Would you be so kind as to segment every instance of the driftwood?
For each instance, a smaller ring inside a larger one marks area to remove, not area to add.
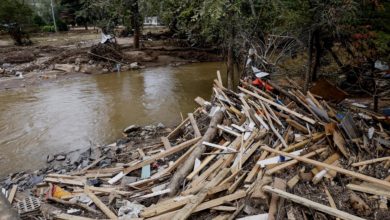
[[[223,119],[224,116],[222,111],[217,111],[211,120],[209,127],[204,135],[201,139],[196,145],[196,146],[195,150],[191,153],[186,161],[175,173],[168,187],[168,188],[172,189],[170,194],[172,195],[176,194],[179,188],[179,186],[189,173],[190,173],[196,158],[200,157],[203,152],[205,151],[205,146],[201,143],[204,142],[210,142],[214,137],[217,133],[217,125],[221,123]]]

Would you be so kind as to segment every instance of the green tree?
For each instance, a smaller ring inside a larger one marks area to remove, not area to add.
[[[26,5],[18,1],[14,0],[3,0],[0,6],[0,21],[1,29],[5,30],[12,38],[15,42],[16,45],[30,44],[31,42],[28,37],[28,35],[24,30],[27,25],[31,24],[30,17],[32,14],[32,10]]]

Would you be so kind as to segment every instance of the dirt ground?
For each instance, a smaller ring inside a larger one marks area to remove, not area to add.
[[[12,89],[40,85],[46,83],[68,78],[83,76],[89,74],[97,74],[114,72],[118,71],[118,63],[120,63],[120,71],[126,71],[134,69],[168,65],[176,66],[192,62],[211,61],[220,61],[221,57],[217,51],[212,49],[204,49],[196,50],[180,45],[177,41],[169,39],[153,39],[145,35],[141,42],[142,49],[138,50],[133,49],[133,40],[131,37],[121,38],[116,38],[120,59],[110,59],[112,54],[103,54],[103,57],[99,57],[102,45],[98,45],[101,38],[100,30],[73,30],[62,33],[43,33],[31,35],[31,40],[35,43],[31,46],[14,46],[12,41],[7,35],[0,35],[0,90]],[[91,51],[97,48],[98,55],[91,55]]]

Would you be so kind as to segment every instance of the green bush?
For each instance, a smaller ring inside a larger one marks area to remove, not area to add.
[[[58,19],[56,23],[57,23],[58,32],[59,31],[67,31],[69,30],[67,24],[60,19]]]
[[[35,14],[33,18],[33,20],[34,24],[40,27],[45,26],[46,24],[46,23],[42,18],[42,17],[36,14]]]
[[[55,27],[52,25],[46,25],[42,27],[42,31],[45,32],[55,32]]]

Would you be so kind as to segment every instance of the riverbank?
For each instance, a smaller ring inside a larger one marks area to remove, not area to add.
[[[389,216],[387,199],[390,175],[389,169],[388,118],[363,107],[347,102],[330,102],[314,93],[304,94],[296,87],[273,87],[263,91],[245,82],[240,85],[237,92],[224,88],[221,80],[215,80],[212,99],[208,102],[198,96],[195,100],[199,107],[172,130],[161,124],[146,126],[130,125],[123,130],[124,137],[114,143],[93,147],[87,151],[50,155],[46,159],[48,164],[45,168],[30,172],[21,172],[10,175],[1,182],[11,202],[17,205],[21,216],[70,219],[80,215],[85,219],[119,218],[170,219],[175,216],[184,219],[195,217],[203,219],[219,218],[224,219],[246,217],[268,219],[273,216],[288,216],[295,219],[314,218],[375,219]],[[32,208],[26,210],[20,205],[32,200],[36,202]]]
[[[10,89],[24,88],[43,84],[70,78],[84,74],[99,74],[115,72],[121,72],[136,69],[163,66],[177,66],[190,63],[199,62],[221,61],[221,56],[217,50],[213,49],[200,49],[181,47],[176,47],[172,40],[164,40],[145,38],[142,44],[143,46],[141,50],[136,50],[132,49],[132,38],[117,38],[117,51],[121,56],[119,60],[111,59],[105,55],[105,51],[101,51],[99,56],[95,51],[105,50],[99,44],[100,34],[95,31],[85,32],[76,32],[78,31],[58,34],[49,34],[36,36],[32,39],[36,44],[32,46],[20,47],[12,46],[2,37],[3,46],[0,46],[0,91]]]

